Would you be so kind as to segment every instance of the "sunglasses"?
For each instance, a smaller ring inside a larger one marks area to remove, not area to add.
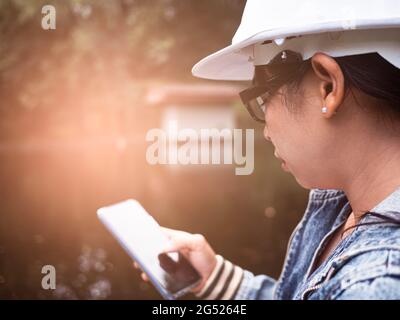
[[[239,95],[243,103],[254,120],[265,123],[265,115],[266,105],[271,97],[275,93],[296,74],[303,61],[301,54],[288,50],[284,50],[274,57],[268,65],[263,65],[255,66],[255,70],[251,87],[240,92]]]

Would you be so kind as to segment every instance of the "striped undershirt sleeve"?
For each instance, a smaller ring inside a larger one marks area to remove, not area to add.
[[[198,298],[208,300],[228,300],[233,299],[238,289],[243,278],[244,270],[238,266],[234,265],[229,261],[225,259],[222,256],[216,255],[217,263],[214,269],[205,284],[201,291],[195,294]]]

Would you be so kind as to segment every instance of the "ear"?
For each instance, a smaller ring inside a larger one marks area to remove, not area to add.
[[[319,88],[321,99],[321,107],[327,107],[327,113],[321,113],[327,118],[332,117],[338,110],[344,99],[344,94],[345,88],[344,77],[341,68],[333,58],[323,53],[315,53],[311,59],[311,64],[316,76],[319,80]]]

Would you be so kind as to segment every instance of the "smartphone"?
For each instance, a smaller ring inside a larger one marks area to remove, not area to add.
[[[155,287],[165,299],[174,300],[186,294],[193,288],[198,285],[201,280],[201,276],[184,255],[180,252],[171,252],[167,253],[163,252],[165,247],[170,241],[157,222],[142,206],[137,200],[130,199],[125,201],[101,208],[97,210],[97,215],[100,220],[119,242],[132,259],[136,261],[147,275]]]

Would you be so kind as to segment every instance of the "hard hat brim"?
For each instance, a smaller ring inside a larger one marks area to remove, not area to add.
[[[197,77],[206,79],[219,80],[228,80],[245,81],[253,79],[254,65],[251,59],[253,47],[254,44],[269,40],[279,39],[294,36],[319,33],[350,30],[396,28],[400,28],[400,17],[384,20],[356,20],[346,23],[342,21],[326,22],[312,25],[294,26],[287,28],[283,28],[263,31],[255,34],[243,40],[226,47],[204,58],[194,65],[192,69],[192,74]],[[377,48],[377,51],[389,61],[393,57],[393,52],[385,52],[385,48]]]

